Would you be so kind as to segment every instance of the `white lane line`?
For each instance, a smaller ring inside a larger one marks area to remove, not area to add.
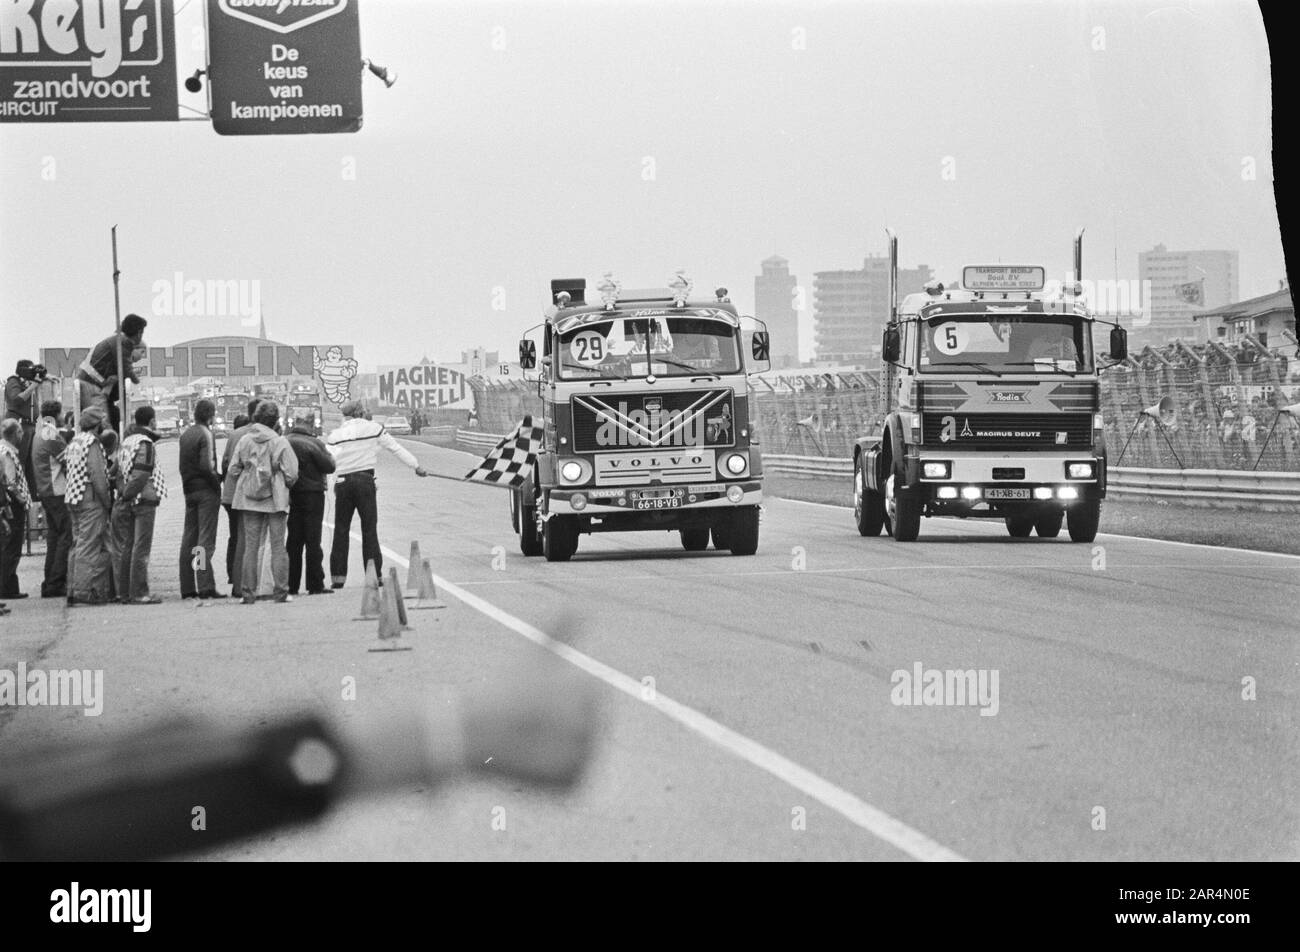
[[[1226,552],[1233,552],[1251,555],[1271,556],[1288,559],[1300,560],[1300,555],[1262,550],[1254,550],[1223,546],[1152,538],[1099,532],[1098,536],[1112,538],[1204,549]],[[852,507],[847,505],[829,504],[786,497],[770,497],[781,501],[802,505],[829,508],[842,511],[852,511]],[[947,523],[958,522],[954,519],[945,519]],[[977,523],[967,522],[967,526],[973,526]],[[946,524],[943,528],[953,528]]]
[[[537,628],[435,574],[433,580],[442,590],[501,625],[524,637],[619,691],[644,704],[650,704],[681,725],[811,797],[860,827],[917,860],[959,862],[966,861],[963,857],[847,791],[759,743],[656,691],[654,701],[643,700],[643,686],[639,681],[553,638]],[[410,561],[385,546],[380,547],[386,557],[408,569]],[[352,531],[349,536],[360,543],[360,534]]]

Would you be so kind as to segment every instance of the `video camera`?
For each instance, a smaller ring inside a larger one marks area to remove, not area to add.
[[[43,381],[49,377],[47,368],[43,365],[39,364],[33,364],[29,366],[20,366],[18,369],[18,375],[20,378],[32,381]]]

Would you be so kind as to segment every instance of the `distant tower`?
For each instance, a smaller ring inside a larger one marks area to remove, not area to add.
[[[264,315],[259,314],[259,339],[264,340],[268,340],[268,339]]]

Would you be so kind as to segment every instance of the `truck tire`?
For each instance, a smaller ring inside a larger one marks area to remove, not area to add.
[[[854,512],[855,522],[861,536],[878,536],[885,525],[885,501],[882,494],[869,488],[866,481],[866,475],[859,457],[855,459],[854,472]]]
[[[759,509],[756,505],[735,510],[733,523],[730,528],[729,537],[730,549],[733,555],[747,556],[755,554],[758,546],[759,536]]]
[[[886,485],[886,527],[896,542],[912,542],[918,539],[922,512],[922,504],[920,498],[913,492],[895,490],[894,488],[902,479],[902,473],[895,467],[894,473]],[[892,504],[892,509],[888,504],[892,498]]]
[[[1101,499],[1092,499],[1083,501],[1069,507],[1066,514],[1066,522],[1070,539],[1075,542],[1090,543],[1094,541],[1098,531],[1100,518],[1101,504]]]
[[[521,553],[525,556],[532,557],[542,555],[543,551],[542,539],[537,527],[536,506],[521,506],[518,514],[520,547]]]
[[[1015,538],[1028,538],[1035,528],[1035,515],[1032,511],[1018,510],[1012,510],[1005,513],[1004,520],[1009,534]]]
[[[730,550],[730,544],[731,528],[729,519],[725,522],[715,523],[711,528],[710,532],[715,550],[722,551]]]
[[[684,549],[688,551],[702,551],[706,549],[709,543],[710,531],[708,527],[699,527],[697,528],[684,528],[680,530],[681,542]]]
[[[543,523],[542,534],[542,542],[543,554],[547,562],[568,561],[577,550],[577,527],[568,517],[552,516]]]
[[[1055,538],[1059,535],[1064,519],[1064,509],[1060,507],[1052,507],[1039,513],[1034,522],[1034,529],[1037,535],[1042,538]]]

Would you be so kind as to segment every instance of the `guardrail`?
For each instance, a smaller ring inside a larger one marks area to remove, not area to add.
[[[1229,508],[1274,509],[1288,511],[1300,508],[1300,473],[1254,472],[1227,470],[1175,470],[1129,467],[1110,467],[1108,471],[1108,493],[1120,497],[1158,499],[1182,504]],[[851,459],[772,454],[763,454],[764,472],[801,478],[851,478],[853,467]]]
[[[457,429],[455,436],[457,444],[471,450],[478,450],[485,451],[491,449],[505,437],[499,434],[490,434],[479,431],[471,430]]]

